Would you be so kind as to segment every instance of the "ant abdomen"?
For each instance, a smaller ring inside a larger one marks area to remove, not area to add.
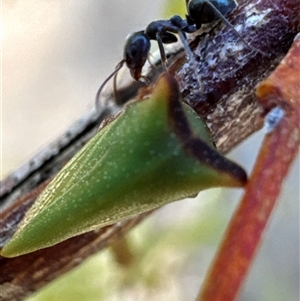
[[[187,18],[190,24],[196,24],[196,28],[198,29],[204,24],[210,23],[216,20],[220,19],[220,15],[225,16],[232,12],[237,5],[234,0],[191,0],[187,2],[187,9],[188,13]],[[212,4],[214,7],[213,9]]]

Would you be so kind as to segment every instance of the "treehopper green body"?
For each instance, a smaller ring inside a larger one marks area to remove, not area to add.
[[[122,112],[111,122],[101,129],[57,175],[41,194],[28,212],[14,235],[1,251],[2,256],[13,257],[51,246],[72,237],[99,227],[105,226],[180,199],[196,195],[199,191],[209,188],[222,186],[227,187],[242,187],[246,182],[247,178],[243,169],[217,152],[205,125],[194,111],[187,105],[182,102],[177,82],[171,75],[163,74],[153,86],[150,97],[142,97],[127,104]]]

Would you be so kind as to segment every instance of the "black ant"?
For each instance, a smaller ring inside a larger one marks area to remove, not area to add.
[[[99,99],[102,89],[110,79],[118,73],[125,63],[129,70],[131,75],[135,80],[139,80],[141,77],[141,71],[147,60],[149,55],[151,45],[149,40],[156,40],[158,43],[161,59],[165,70],[167,70],[166,62],[167,60],[163,44],[170,44],[178,41],[178,40],[174,33],[179,34],[181,40],[187,52],[192,56],[192,53],[186,41],[186,37],[185,33],[192,33],[196,31],[195,25],[189,24],[187,20],[183,20],[180,16],[175,15],[168,20],[160,20],[151,22],[144,31],[139,31],[132,34],[128,37],[124,45],[123,58],[117,65],[114,71],[103,83],[100,87],[96,95],[96,107],[99,108]]]
[[[139,31],[132,34],[128,37],[124,46],[123,59],[117,65],[115,69],[101,85],[96,95],[96,108],[99,109],[100,105],[100,95],[102,90],[108,81],[114,76],[114,91],[116,91],[116,76],[119,70],[126,64],[132,77],[137,81],[144,76],[140,75],[149,55],[151,45],[149,40],[156,40],[158,44],[162,63],[167,72],[167,61],[163,44],[170,44],[178,41],[175,33],[179,35],[189,59],[193,60],[193,55],[186,40],[186,33],[193,33],[199,29],[204,24],[211,23],[220,18],[226,25],[230,27],[245,45],[250,49],[265,55],[265,53],[249,45],[224,16],[228,15],[237,5],[235,0],[186,0],[187,13],[185,21],[179,16],[175,15],[168,20],[160,20],[151,22],[144,31]]]

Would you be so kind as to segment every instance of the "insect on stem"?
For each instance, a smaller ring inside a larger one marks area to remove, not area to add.
[[[179,41],[175,34],[178,34],[182,43],[188,59],[192,65],[196,66],[194,55],[187,42],[186,35],[197,31],[204,24],[211,23],[218,19],[222,20],[228,27],[232,29],[238,38],[245,44],[248,49],[259,53],[265,57],[270,55],[248,44],[240,34],[234,27],[225,17],[225,16],[233,11],[237,4],[234,0],[186,0],[186,5],[187,11],[186,20],[177,15],[172,16],[169,20],[159,20],[151,22],[144,30],[135,32],[128,37],[124,46],[123,59],[117,66],[115,70],[104,82],[99,89],[96,96],[96,109],[100,110],[100,95],[106,83],[114,76],[114,95],[116,99],[117,83],[116,75],[125,63],[129,70],[132,77],[137,81],[146,77],[142,75],[142,69],[148,59],[151,45],[149,40],[156,40],[159,48],[162,64],[165,72],[168,72],[167,59],[164,48],[164,44],[170,44]],[[200,90],[202,90],[202,85],[198,73],[196,72]]]

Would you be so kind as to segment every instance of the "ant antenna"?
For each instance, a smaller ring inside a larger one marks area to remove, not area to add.
[[[100,111],[101,107],[100,98],[101,93],[104,87],[110,79],[114,76],[114,92],[115,94],[116,83],[116,79],[115,81],[116,76],[119,71],[123,66],[125,62],[124,58],[123,60],[118,63],[115,69],[107,78],[102,84],[99,88],[96,95],[95,100],[96,111]]]

